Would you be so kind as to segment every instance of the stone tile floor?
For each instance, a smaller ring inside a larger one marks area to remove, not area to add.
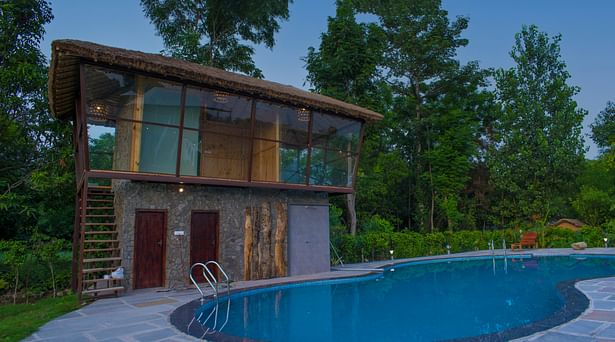
[[[177,290],[159,289],[138,290],[129,292],[124,296],[99,300],[49,322],[28,338],[27,341],[193,341],[195,339],[175,329],[169,322],[169,314],[178,307],[200,297],[195,288]],[[577,319],[546,331],[522,338],[516,341],[615,341],[615,277],[582,281],[575,285],[590,298],[590,307]],[[392,263],[385,261],[337,267],[337,271],[309,275],[254,281],[233,282],[233,289],[244,289],[303,281],[360,276],[370,273],[369,269],[386,266]],[[453,257],[491,256],[491,251],[478,251],[458,254],[395,260],[395,263]],[[539,249],[522,252],[541,256],[550,255],[566,255],[579,252],[570,249]],[[580,252],[586,254],[615,254],[615,249],[594,248]],[[495,250],[496,255],[503,255],[503,250]]]

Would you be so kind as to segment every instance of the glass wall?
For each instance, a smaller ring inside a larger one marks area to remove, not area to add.
[[[362,122],[358,120],[233,94],[226,92],[189,86],[157,79],[86,65],[86,108],[88,124],[89,156],[90,169],[123,171],[257,182],[343,187],[352,187]],[[186,97],[182,116],[182,96]]]
[[[193,88],[188,88],[186,94],[186,105],[184,117],[184,124],[181,165],[181,175],[199,176],[237,180],[248,180],[251,128],[251,99],[224,92]]]

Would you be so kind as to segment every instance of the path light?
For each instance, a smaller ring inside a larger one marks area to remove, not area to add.
[[[183,186],[180,186],[178,190],[180,192],[178,193],[183,193],[185,190]]]
[[[393,263],[394,259],[394,250],[389,250],[391,256],[391,260]],[[392,272],[396,271],[395,270],[393,267],[389,270]]]
[[[607,248],[608,248],[608,238],[606,237],[604,237],[604,247]]]
[[[451,247],[448,243],[446,246],[448,256],[449,255],[452,253],[450,253]]]

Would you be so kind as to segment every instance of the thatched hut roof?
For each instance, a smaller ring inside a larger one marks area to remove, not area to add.
[[[551,224],[551,226],[559,226],[562,224],[563,224],[567,223],[571,225],[579,228],[587,225],[583,222],[577,219],[562,218]]]
[[[335,113],[346,116],[358,118],[368,121],[382,120],[382,115],[372,111],[325,96],[309,92],[290,86],[254,78],[160,55],[105,46],[89,42],[73,40],[57,40],[52,43],[52,56],[49,74],[49,100],[51,109],[54,115],[59,118],[67,118],[74,112],[75,101],[79,88],[79,65],[82,60],[154,74],[160,77],[193,82],[203,86],[224,89],[230,92],[237,92],[258,97]]]

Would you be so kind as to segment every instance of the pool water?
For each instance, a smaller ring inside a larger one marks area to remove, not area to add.
[[[281,341],[428,341],[462,338],[497,332],[545,319],[563,307],[564,301],[555,286],[562,281],[615,275],[615,257],[550,257],[503,259],[481,258],[418,263],[396,266],[394,272],[388,270],[382,275],[343,281],[331,281],[247,292],[232,296],[227,323],[220,332],[227,336],[244,337],[252,340]],[[221,300],[215,329],[220,328],[226,317],[227,303]],[[196,315],[202,323],[212,310],[211,302],[198,309]],[[213,319],[204,324],[213,329]]]

